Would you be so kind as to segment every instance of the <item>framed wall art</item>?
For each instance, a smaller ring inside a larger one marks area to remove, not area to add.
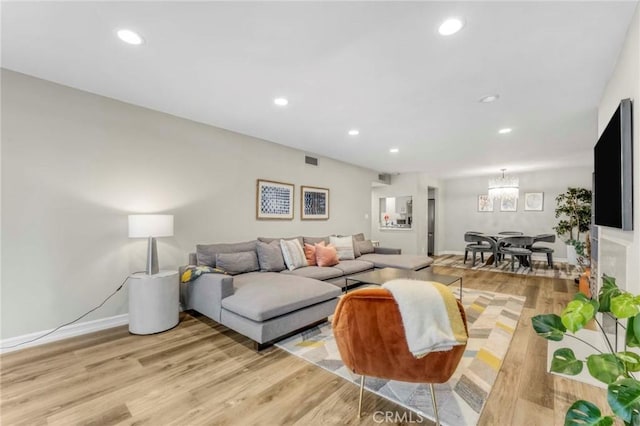
[[[544,192],[533,192],[531,193],[525,193],[524,208],[525,211],[543,211]]]
[[[301,186],[301,220],[329,220],[329,189],[306,186]]]
[[[516,212],[517,210],[517,203],[518,199],[516,196],[508,195],[503,195],[501,199],[501,202],[500,211],[505,212]]]
[[[292,220],[294,215],[294,184],[257,179],[257,186],[256,218],[260,220],[280,219],[283,220]]]
[[[478,212],[493,212],[493,200],[486,194],[480,194],[482,195],[478,195]]]

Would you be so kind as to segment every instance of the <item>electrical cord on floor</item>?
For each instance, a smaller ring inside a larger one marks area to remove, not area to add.
[[[64,327],[72,324],[80,320],[101,307],[112,297],[118,292],[122,289],[127,282],[131,276],[127,276],[125,279],[114,292],[113,292],[97,306],[88,311],[77,318],[73,320],[63,324],[39,336],[29,340],[16,344],[8,346],[0,347],[0,350],[9,349],[21,346],[41,339],[55,332]],[[146,271],[137,271],[132,274],[145,272]]]

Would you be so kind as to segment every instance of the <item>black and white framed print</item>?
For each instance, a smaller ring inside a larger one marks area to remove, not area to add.
[[[294,210],[294,184],[257,179],[257,186],[256,218],[260,220],[276,219],[289,220],[293,220]]]
[[[329,189],[306,186],[301,186],[301,220],[329,220]]]

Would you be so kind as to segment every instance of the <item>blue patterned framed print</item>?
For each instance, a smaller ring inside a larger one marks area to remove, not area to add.
[[[286,220],[292,220],[294,212],[294,185],[286,183],[257,179],[257,186],[256,219],[261,220],[277,219]]]
[[[329,189],[305,186],[301,186],[301,220],[329,220]]]

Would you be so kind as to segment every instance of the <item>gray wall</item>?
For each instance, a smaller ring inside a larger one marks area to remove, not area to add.
[[[606,239],[626,247],[626,265],[618,265],[618,268],[626,269],[624,278],[613,270],[609,270],[605,267],[601,268],[599,272],[617,276],[619,285],[623,288],[636,294],[640,293],[640,145],[640,3],[636,8],[623,48],[617,60],[616,66],[603,94],[598,110],[598,123],[599,135],[603,131],[622,99],[630,98],[634,101],[633,108],[633,153],[634,191],[633,195],[634,203],[634,231],[623,231],[612,228],[601,227],[600,232],[601,241]],[[609,253],[605,250],[600,250],[601,261],[612,262],[623,261],[614,253]]]
[[[109,99],[12,72],[2,70],[2,230],[1,335],[3,339],[51,328],[76,317],[97,304],[117,287],[129,273],[144,268],[146,241],[127,239],[127,215],[131,213],[161,212],[175,215],[175,237],[159,239],[160,268],[174,269],[183,264],[197,243],[230,242],[253,239],[260,236],[326,235],[332,233],[370,232],[371,182],[378,176],[375,172],[321,157],[318,167],[305,165],[303,152],[253,138]],[[295,219],[291,221],[260,221],[256,219],[256,178],[295,183]],[[330,188],[330,221],[300,221],[300,184]],[[123,291],[85,321],[127,313],[127,292]]]
[[[516,212],[500,212],[500,206],[496,204],[493,212],[477,212],[477,195],[486,194],[489,176],[445,180],[443,184],[445,244],[444,252],[463,252],[465,244],[463,236],[466,231],[479,231],[489,233],[496,233],[502,231],[521,231],[526,234],[553,233],[552,227],[558,224],[554,212],[556,206],[555,197],[571,186],[592,189],[592,169],[583,167],[558,170],[549,170],[516,174],[520,183],[520,194]],[[524,210],[524,196],[525,192],[544,192],[544,203],[542,212]],[[566,249],[563,242],[557,239],[554,247],[556,258],[566,258]]]

